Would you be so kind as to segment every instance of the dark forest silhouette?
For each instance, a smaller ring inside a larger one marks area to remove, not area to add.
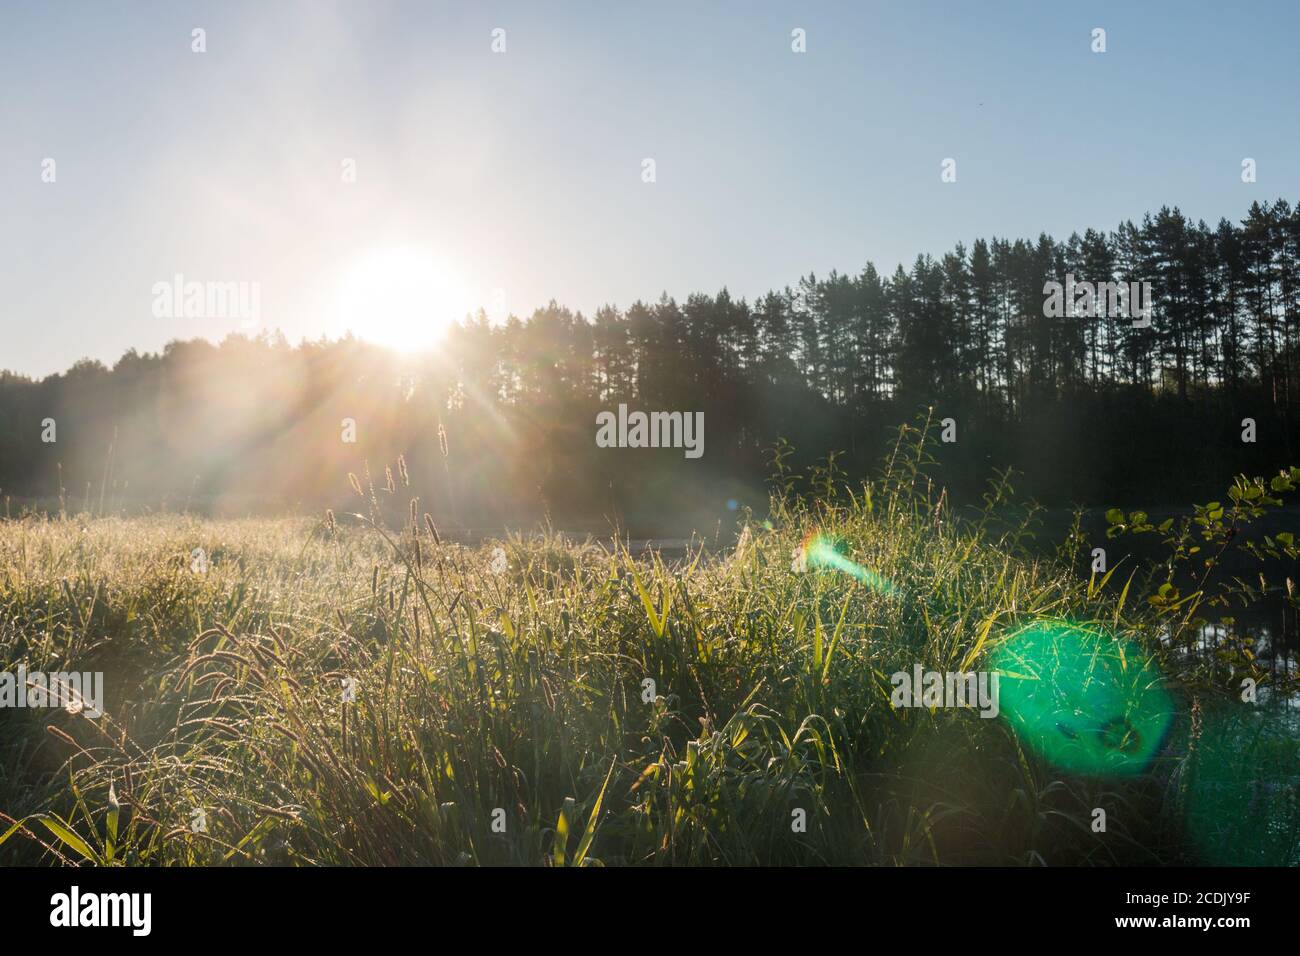
[[[169,343],[160,355],[128,352],[111,369],[88,359],[42,381],[0,372],[0,492],[50,506],[64,489],[69,511],[120,503],[129,507],[198,506],[237,511],[336,505],[350,494],[347,473],[371,470],[382,485],[385,465],[404,455],[424,508],[455,524],[590,519],[676,527],[674,518],[723,513],[726,500],[760,505],[770,449],[780,436],[791,440],[803,465],[844,450],[837,462],[851,476],[867,476],[881,457],[889,429],[927,407],[957,422],[957,442],[937,450],[942,474],[959,500],[975,498],[995,469],[1011,465],[1023,473],[1017,490],[1050,503],[1178,502],[1219,488],[1234,471],[1262,473],[1293,461],[1293,389],[1300,388],[1300,206],[1254,203],[1240,224],[1192,222],[1170,207],[1107,233],[1089,229],[1064,241],[983,239],[885,276],[869,263],[859,274],[812,275],[748,304],[726,292],[599,309],[590,319],[552,302],[526,318],[491,325],[482,313],[454,327],[434,354],[413,361],[350,339],[289,345],[279,334]],[[703,411],[706,454],[696,462],[668,449],[597,449],[595,415],[620,403],[644,410]],[[1149,281],[1155,298],[1148,328],[1125,319],[1045,316],[1044,284],[1069,275],[1081,281]],[[1240,440],[1245,416],[1257,421],[1257,443]],[[357,421],[356,444],[341,441],[342,419]],[[41,441],[45,419],[56,421],[57,441]]]

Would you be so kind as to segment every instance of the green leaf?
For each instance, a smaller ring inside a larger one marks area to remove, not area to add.
[[[228,852],[223,857],[223,861],[228,861],[248,843],[258,841],[275,826],[276,821],[274,817],[268,816],[263,819]]]
[[[1116,606],[1114,612],[1113,620],[1114,626],[1118,627],[1120,616],[1125,605],[1129,590],[1137,570],[1135,568],[1125,583],[1120,595]]]
[[[582,838],[574,856],[574,866],[583,866],[589,848],[593,840],[599,821],[603,800],[616,765],[616,761],[612,759],[610,768],[590,814]]]
[[[377,802],[381,806],[386,805],[390,800],[392,795],[390,791],[386,790],[381,790],[376,782],[372,778],[367,777],[363,784],[365,788]]]
[[[2,845],[23,825],[23,821],[19,820],[12,825],[3,835],[0,835],[0,845]]]
[[[977,658],[987,640],[993,625],[1000,615],[1001,610],[995,610],[986,618],[977,638],[963,660],[962,669],[967,670]]]
[[[565,866],[567,858],[567,842],[571,826],[570,817],[574,811],[576,803],[573,797],[565,797],[556,828],[552,853],[552,862],[554,866],[561,867]]]
[[[117,839],[120,808],[112,781],[108,796],[108,811],[106,819],[106,831],[105,852],[106,862],[112,863],[114,858]]]
[[[657,612],[649,592],[641,580],[634,563],[630,563],[630,567],[633,578],[640,600],[650,622],[652,630],[656,638],[662,638],[666,627],[667,612],[671,596],[671,590],[665,589],[662,616]]]
[[[37,817],[52,834],[83,857],[86,861],[98,863],[98,857],[86,842],[62,821],[52,815],[46,815],[42,814]]]
[[[835,629],[822,667],[821,680],[823,684],[828,683],[831,660],[839,643],[841,633],[844,625],[849,604],[852,596],[852,591],[846,597]]]
[[[1112,508],[1107,511],[1105,516],[1109,524],[1114,525],[1124,524],[1124,512],[1116,508]]]

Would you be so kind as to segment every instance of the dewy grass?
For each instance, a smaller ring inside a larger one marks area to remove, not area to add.
[[[955,514],[923,479],[924,436],[896,449],[884,478],[849,494],[824,470],[816,497],[801,500],[782,482],[766,523],[753,522],[733,553],[696,551],[675,564],[545,532],[470,549],[443,541],[413,507],[403,528],[384,527],[373,490],[361,499],[366,515],[331,514],[322,520],[201,521],[184,516],[60,521],[32,517],[0,523],[0,670],[103,672],[103,717],[63,711],[0,710],[0,863],[197,864],[1112,864],[1260,858],[1215,844],[1234,832],[1216,808],[1271,807],[1274,854],[1295,863],[1296,810],[1236,770],[1286,757],[1281,749],[1225,747],[1189,732],[1186,701],[1217,696],[1239,675],[1166,647],[1155,611],[1059,561],[1032,560],[1019,550],[1020,528],[997,530],[994,507],[968,517]],[[1068,620],[1092,634],[1124,633],[1133,675],[1149,667],[1180,714],[1172,729],[1132,739],[1072,700],[1040,698],[1048,738],[1089,735],[1098,762],[1066,760],[1009,717],[984,721],[973,708],[891,707],[889,674],[904,671],[970,672],[994,667],[1033,622]],[[789,557],[812,539],[824,547],[801,565]]]

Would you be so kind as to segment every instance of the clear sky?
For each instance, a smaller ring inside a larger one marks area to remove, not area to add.
[[[111,363],[128,347],[154,351],[171,338],[220,337],[241,327],[239,318],[158,318],[152,288],[180,272],[187,280],[259,282],[261,327],[280,328],[293,341],[339,330],[340,285],[378,250],[417,249],[434,255],[462,299],[523,315],[552,297],[579,310],[725,287],[750,298],[813,271],[858,271],[869,258],[883,270],[982,236],[1065,236],[1173,204],[1197,219],[1240,218],[1253,199],[1300,198],[1300,5],[1293,2],[719,2],[281,2],[3,2],[0,6],[0,367],[43,376],[85,356]],[[1258,182],[1241,183],[1242,158],[1257,160]],[[940,163],[957,159],[957,183],[940,182]],[[1091,52],[1093,27],[1106,29],[1106,53]],[[193,28],[206,30],[206,53],[191,52]],[[806,53],[791,52],[793,29],[806,30]],[[505,53],[492,52],[493,29],[505,29]],[[654,158],[656,182],[642,182],[643,159]],[[42,182],[43,159],[55,159],[56,181]],[[356,182],[342,181],[345,158],[356,160]]]

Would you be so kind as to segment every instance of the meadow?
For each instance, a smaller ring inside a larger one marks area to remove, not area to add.
[[[1241,478],[1229,504],[1198,507],[1180,526],[1151,528],[1140,513],[1111,516],[1114,533],[1168,535],[1170,559],[1162,565],[1093,572],[1077,532],[1046,558],[1026,547],[1033,510],[1008,512],[1010,483],[994,480],[982,509],[955,510],[926,475],[932,434],[905,427],[874,480],[848,487],[830,461],[806,475],[790,475],[775,454],[770,512],[749,517],[733,548],[696,546],[680,561],[540,530],[471,548],[449,542],[405,494],[403,463],[377,484],[352,475],[357,509],[308,518],[210,520],[191,515],[22,515],[0,522],[0,670],[103,672],[103,715],[31,707],[0,709],[0,864],[109,865],[1094,865],[1300,862],[1292,679],[1258,659],[1247,638],[1206,641],[1201,609],[1216,599],[1248,600],[1241,581],[1217,583],[1203,562],[1287,487]],[[1065,622],[1126,655],[1123,666],[1156,676],[1171,708],[1147,761],[1119,773],[1073,768],[1009,719],[982,719],[975,708],[892,707],[890,674],[916,667],[949,672],[983,668],[1022,627],[1037,621]],[[1199,588],[1181,594],[1171,571],[1195,565]],[[1260,686],[1258,702],[1241,701],[1245,678]]]

